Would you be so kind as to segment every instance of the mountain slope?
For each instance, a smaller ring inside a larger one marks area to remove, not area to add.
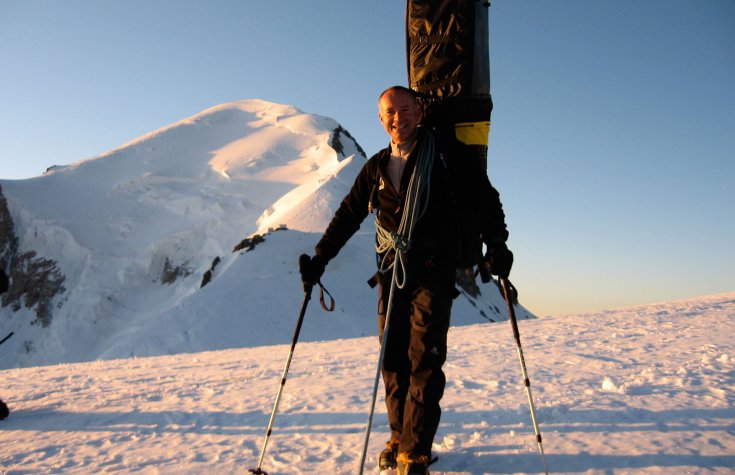
[[[107,153],[63,167],[54,167],[42,176],[30,180],[0,181],[0,267],[12,274],[11,290],[2,299],[0,333],[15,332],[0,351],[0,368],[138,355],[150,355],[279,343],[290,339],[290,317],[302,298],[296,265],[300,253],[310,252],[366,158],[356,141],[335,120],[299,111],[293,107],[253,99],[220,105],[144,136]],[[340,305],[331,325],[303,337],[312,341],[375,334],[375,296],[363,282],[374,272],[372,225],[370,220],[331,265],[324,279]],[[491,287],[478,299],[458,299],[455,325],[502,318],[502,300],[495,287]],[[237,244],[258,234],[266,239],[250,251],[232,252]],[[212,281],[201,289],[204,274]],[[519,307],[521,318],[529,316]]]

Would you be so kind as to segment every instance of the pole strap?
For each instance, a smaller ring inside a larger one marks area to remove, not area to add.
[[[335,307],[335,301],[333,297],[330,292],[326,289],[319,280],[318,284],[320,288],[320,303],[322,307],[325,311],[330,312],[334,311]],[[326,293],[330,300],[329,306],[327,305],[324,294]]]

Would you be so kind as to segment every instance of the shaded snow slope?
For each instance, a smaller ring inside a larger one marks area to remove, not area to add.
[[[0,368],[208,350],[288,342],[291,334],[289,318],[302,296],[296,268],[299,254],[309,253],[367,158],[357,143],[336,121],[287,106],[258,100],[247,100],[221,105],[151,133],[104,154],[63,167],[55,167],[44,175],[30,180],[0,181],[9,216],[1,217],[13,222],[10,235],[0,227],[0,263],[14,278],[12,291],[3,296],[0,318],[0,338],[14,331],[0,352]],[[363,282],[374,272],[371,219],[330,266],[324,280],[339,303],[331,324],[303,336],[311,341],[376,334],[375,295]],[[494,286],[487,286],[479,299],[459,298],[454,324],[464,324],[505,318],[501,296]],[[243,238],[265,234],[265,241],[250,251],[232,251]],[[211,282],[200,290],[203,275],[209,271]],[[34,287],[42,303],[31,306]],[[520,307],[521,319],[530,316]],[[287,231],[267,232],[285,226]],[[46,285],[55,277],[55,288]]]
[[[550,472],[560,474],[733,474],[735,465],[735,293],[572,316],[520,321],[520,330]],[[0,423],[0,465],[4,473],[86,473],[227,474],[243,473],[255,466],[289,346],[280,345],[203,353],[94,362],[0,371],[3,398],[9,401],[11,417]],[[542,467],[533,434],[512,333],[509,324],[482,324],[451,328],[443,417],[433,449],[440,459],[432,468],[433,475],[525,474],[540,473]],[[263,468],[272,475],[328,473],[349,475],[357,472],[377,356],[377,339],[369,337],[297,345]],[[389,434],[381,396],[369,448],[368,473],[375,473],[376,458]],[[332,324],[336,318],[311,308],[303,325],[307,334]]]

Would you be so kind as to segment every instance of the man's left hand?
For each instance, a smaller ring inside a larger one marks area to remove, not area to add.
[[[507,247],[505,243],[497,243],[492,245],[488,245],[488,248],[484,258],[483,265],[489,270],[491,274],[506,278],[509,276],[513,263],[513,254]]]

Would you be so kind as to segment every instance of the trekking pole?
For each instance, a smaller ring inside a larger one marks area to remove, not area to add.
[[[381,342],[381,347],[374,382],[370,409],[368,419],[366,426],[363,448],[361,456],[359,474],[363,475],[370,435],[380,378],[383,363],[385,354],[385,350],[388,339],[389,327],[393,303],[393,296],[395,287],[396,265],[393,268],[393,276],[391,280],[391,285],[388,302],[386,310],[386,318],[383,329],[383,336]]]
[[[304,297],[292,341],[291,346],[282,375],[280,384],[267,428],[257,467],[248,471],[257,475],[269,475],[264,471],[261,468],[267,446],[272,430],[283,389],[285,385],[288,372],[303,321],[308,303],[310,299],[313,286],[308,284],[304,284]]]
[[[540,454],[544,468],[544,473],[548,475],[548,470],[542,443],[542,439],[537,422],[530,384],[530,380],[528,377],[520,339],[520,335],[513,305],[514,297],[515,292],[511,293],[511,289],[515,290],[512,285],[506,277],[499,277],[503,294],[508,306],[509,314],[515,340],[525,387],[530,409],[531,418]]]
[[[4,343],[6,341],[15,334],[11,331],[8,335],[1,340],[0,341],[0,345]]]

